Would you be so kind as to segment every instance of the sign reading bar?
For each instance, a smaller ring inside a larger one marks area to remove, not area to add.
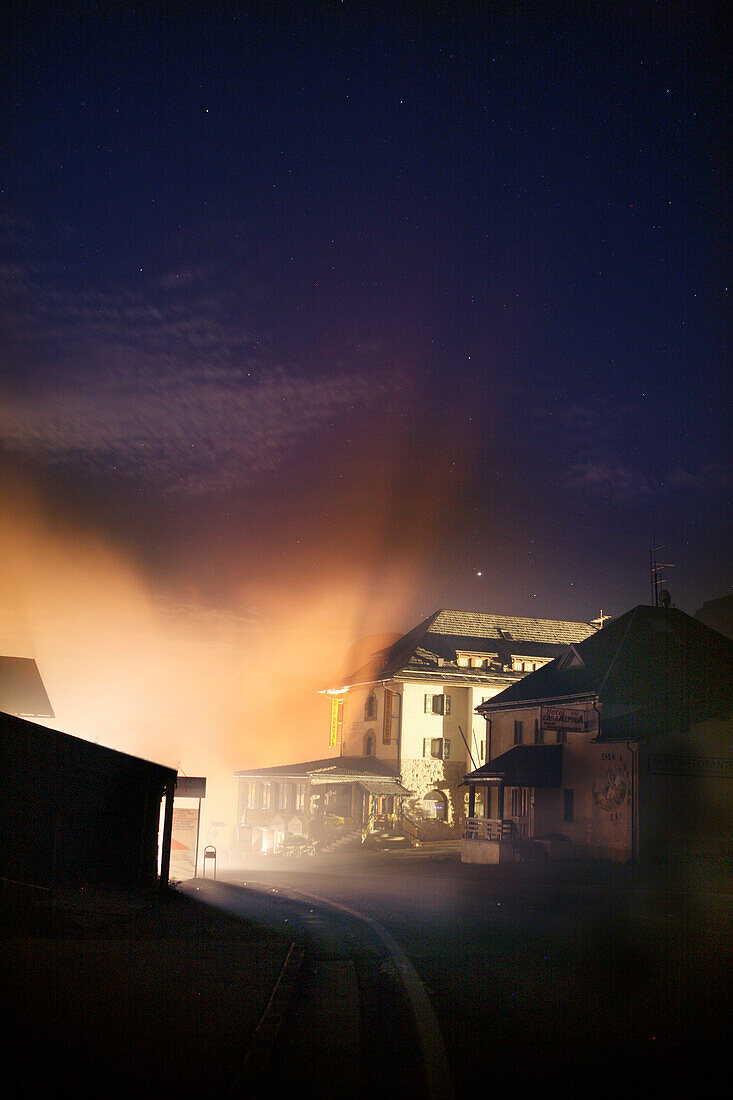
[[[384,699],[383,734],[383,744],[389,744],[391,740],[392,708],[392,691],[385,688]]]
[[[333,748],[337,747],[338,737],[340,708],[343,702],[335,696],[331,696],[331,712],[330,731],[329,746]]]
[[[555,706],[546,706],[541,708],[541,724],[543,728],[566,730],[574,730],[580,732],[586,731],[586,712],[582,710]]]

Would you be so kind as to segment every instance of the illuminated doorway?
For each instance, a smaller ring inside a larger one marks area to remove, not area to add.
[[[422,806],[425,816],[431,819],[444,821],[447,820],[447,799],[445,794],[438,790],[432,790],[425,795],[422,800]]]

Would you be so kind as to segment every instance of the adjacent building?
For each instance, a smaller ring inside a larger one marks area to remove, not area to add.
[[[237,844],[240,855],[276,852],[285,842],[299,837],[313,839],[323,846],[349,839],[361,840],[365,830],[385,816],[394,817],[402,801],[410,793],[401,785],[394,769],[374,758],[340,756],[286,765],[235,772],[238,783]]]
[[[9,656],[0,656],[0,712],[23,718],[55,718],[48,695],[36,663],[32,658]]]
[[[465,861],[495,862],[541,848],[550,855],[571,854],[627,859],[732,850],[733,838],[731,800],[733,773],[733,641],[672,607],[638,606],[587,638],[567,645],[562,654],[476,707],[484,722],[487,760],[464,776],[469,793],[469,813],[461,853]]]

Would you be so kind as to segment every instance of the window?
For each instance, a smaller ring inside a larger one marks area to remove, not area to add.
[[[256,804],[256,782],[250,782],[247,784],[246,803],[247,808],[254,808]]]
[[[365,703],[364,718],[365,721],[370,721],[376,719],[377,715],[377,697],[375,691],[370,691]]]
[[[432,695],[426,694],[424,697],[424,709],[425,713],[448,715],[451,713],[451,695],[443,694]]]
[[[369,729],[365,735],[363,745],[363,752],[364,756],[371,756],[375,755],[376,749],[376,737],[373,729]]]
[[[262,809],[269,810],[271,806],[271,783],[267,782],[262,783]]]
[[[423,757],[431,757],[437,759],[450,759],[450,739],[440,738],[423,738]]]
[[[574,789],[567,789],[563,789],[563,820],[566,822],[574,822]]]
[[[523,742],[523,721],[514,720],[514,745],[521,745]]]
[[[304,808],[305,792],[305,784],[301,783],[295,785],[295,790],[294,809],[298,812],[302,812]]]
[[[544,732],[541,725],[540,720],[536,718],[534,721],[534,738],[535,744],[544,744]]]
[[[557,729],[556,734],[556,741],[559,745],[567,742],[567,731],[563,729]]]
[[[278,786],[277,793],[277,808],[281,810],[287,809],[289,784],[282,783]]]

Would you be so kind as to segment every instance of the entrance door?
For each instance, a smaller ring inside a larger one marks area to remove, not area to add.
[[[510,816],[515,823],[520,837],[526,837],[531,835],[531,788],[516,787],[511,789]]]

